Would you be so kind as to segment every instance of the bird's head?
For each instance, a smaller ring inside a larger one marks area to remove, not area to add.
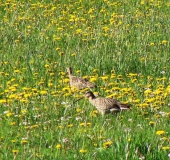
[[[69,67],[67,68],[67,72],[69,75],[72,74],[72,69],[73,68]]]
[[[91,98],[89,97],[94,98],[95,97],[93,93],[91,91],[87,91],[85,94],[86,99],[87,98]]]

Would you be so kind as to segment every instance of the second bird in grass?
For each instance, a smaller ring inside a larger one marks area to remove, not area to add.
[[[78,89],[91,88],[95,88],[96,86],[96,85],[88,81],[87,79],[80,77],[73,76],[72,72],[72,68],[70,67],[67,68],[68,75],[69,73],[70,85],[72,87],[76,87]]]
[[[89,91],[85,93],[85,97],[87,97],[88,98],[90,103],[94,106],[95,106],[98,111],[103,115],[107,113],[118,112],[123,111],[121,110],[126,110],[130,109],[130,105],[126,104],[124,104],[120,102],[117,100],[110,98],[106,98],[102,97],[96,98],[94,94],[90,91]]]

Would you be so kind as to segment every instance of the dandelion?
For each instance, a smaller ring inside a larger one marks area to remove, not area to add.
[[[64,53],[65,52],[59,52],[59,54],[61,57]]]
[[[17,123],[15,122],[10,122],[10,125],[13,126]]]
[[[13,113],[9,111],[5,111],[4,114],[6,114],[7,117],[11,117],[14,113]]]
[[[57,46],[56,51],[59,51],[61,49],[58,47]]]
[[[21,139],[21,144],[25,144],[29,142],[28,141],[27,139],[23,139],[22,141]]]
[[[165,134],[165,131],[161,130],[160,130],[156,132],[157,135],[161,135]]]
[[[165,44],[169,41],[165,40],[164,40],[160,43],[163,44]]]
[[[42,95],[46,95],[47,93],[47,91],[43,90],[45,91],[40,91],[41,96]]]
[[[76,111],[77,112],[81,112],[83,110],[81,108],[77,108]]]
[[[161,150],[170,150],[170,146],[165,146],[161,148],[163,149]]]
[[[12,153],[16,154],[20,151],[15,149],[11,151],[14,152]]]
[[[91,77],[90,80],[90,82],[95,82],[97,79],[97,77]]]
[[[83,122],[79,124],[81,125],[79,126],[85,126],[87,124]]]
[[[77,55],[74,53],[71,54],[72,58],[73,57]]]
[[[154,46],[154,42],[152,42],[151,41],[150,46]]]
[[[103,147],[106,148],[110,147],[113,143],[112,141],[108,141],[104,143],[103,142]]]
[[[155,123],[156,122],[150,121],[149,124],[151,126],[153,126]]]
[[[99,114],[98,110],[95,110],[91,112],[90,115],[90,116],[94,117],[98,117],[96,116]]]
[[[56,147],[57,149],[61,149],[62,145],[61,147],[61,144],[57,144]]]
[[[86,153],[88,151],[84,149],[80,149],[79,152],[82,153]]]
[[[16,140],[11,140],[12,143],[16,143],[18,141]]]
[[[131,138],[128,138],[127,141],[130,142],[131,140]]]
[[[108,76],[104,76],[100,77],[103,81],[107,81],[108,80]]]
[[[18,70],[14,70],[14,73],[20,73],[22,71]]]
[[[6,103],[8,101],[5,99],[0,99],[0,103]]]
[[[68,127],[69,128],[73,127],[75,125],[73,124],[69,124]]]

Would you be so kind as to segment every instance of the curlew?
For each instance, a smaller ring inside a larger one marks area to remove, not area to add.
[[[88,81],[87,79],[80,77],[73,76],[71,67],[67,68],[67,71],[69,75],[70,82],[70,86],[73,87],[77,88],[78,89],[91,88],[95,88],[96,86],[96,85]]]
[[[130,107],[128,104],[124,104],[115,99],[110,98],[106,98],[102,97],[96,98],[94,94],[90,91],[88,91],[84,94],[86,95],[84,96],[88,98],[90,103],[94,106],[95,106],[98,111],[103,115],[107,113],[110,113],[119,112],[123,110],[127,110],[131,108]]]

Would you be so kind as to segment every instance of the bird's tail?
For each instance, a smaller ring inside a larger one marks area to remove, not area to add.
[[[94,84],[90,82],[86,82],[88,88],[95,88],[98,87]]]

